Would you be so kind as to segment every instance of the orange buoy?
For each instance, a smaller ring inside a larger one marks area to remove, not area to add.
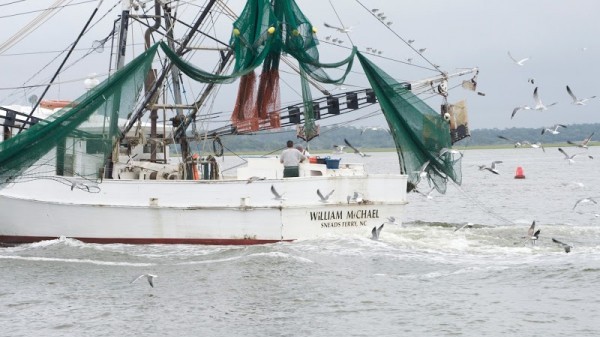
[[[525,177],[523,169],[521,166],[518,166],[516,170],[515,177],[513,178],[518,179],[525,179]]]

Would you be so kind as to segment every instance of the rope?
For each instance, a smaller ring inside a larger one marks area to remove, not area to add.
[[[453,181],[451,180],[450,180],[455,187],[461,192],[463,197],[464,197],[470,201],[481,209],[486,213],[508,224],[513,225],[517,225],[516,223],[510,220],[495,212],[491,209],[487,207],[481,202],[471,195],[466,191],[459,185]]]

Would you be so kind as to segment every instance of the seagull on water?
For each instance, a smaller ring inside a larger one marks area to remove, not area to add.
[[[586,197],[588,198],[583,198],[576,201],[575,205],[573,206],[572,210],[576,210],[574,209],[581,203],[586,203],[590,202],[596,204],[597,204],[597,201],[591,197]]]
[[[479,170],[487,170],[495,174],[499,175],[499,173],[496,169],[496,164],[499,164],[503,162],[501,161],[494,161],[490,164],[492,165],[489,167],[485,165],[479,165]]]
[[[579,99],[575,96],[569,86],[567,84],[566,89],[568,93],[571,97],[573,99],[572,104],[577,105],[585,105],[585,102],[596,97],[597,96],[592,96],[587,98]]]
[[[561,133],[557,130],[561,127],[563,128],[567,128],[567,126],[562,124],[556,124],[551,128],[546,128],[541,131],[541,133],[542,135],[548,132],[554,135]]]
[[[340,32],[341,33],[348,33],[352,31],[352,27],[341,27],[333,26],[327,23],[324,23],[324,26],[328,28],[334,29]]]
[[[418,52],[421,54],[426,51],[427,48],[422,48],[418,49]]]
[[[324,195],[323,195],[319,189],[317,189],[317,194],[319,197],[321,202],[327,202],[329,198],[333,193],[336,190],[331,190],[328,194]]]
[[[361,157],[365,157],[370,156],[362,152],[350,144],[347,140],[348,139],[343,139],[347,146],[354,150],[354,154],[355,153],[361,156]]]
[[[274,196],[274,199],[277,200],[285,200],[285,198],[283,198],[283,194],[277,193],[279,192],[275,189],[274,185],[271,185],[271,191]]]
[[[510,58],[516,65],[523,66],[525,62],[529,60],[529,57],[525,58],[524,58],[520,60],[515,59],[511,54],[509,50],[508,52],[508,55]]]
[[[396,217],[392,216],[388,217],[387,218],[387,223],[398,225],[400,224],[397,221]]]
[[[140,279],[144,277],[146,277],[150,286],[153,287],[154,287],[153,283],[153,279],[158,277],[157,275],[151,274],[144,274],[140,275],[130,282],[130,284],[132,284]]]
[[[464,228],[471,228],[473,227],[473,223],[468,222],[463,225],[459,227],[458,227],[453,231],[455,232],[460,230]]]
[[[410,39],[407,41],[409,45],[410,44],[411,44],[415,42],[415,40],[414,39]]]
[[[588,145],[591,140],[591,139],[595,132],[592,132],[592,134],[581,142],[581,143],[578,144],[571,141],[567,141],[568,144],[575,145],[578,147],[585,148],[587,149],[588,147]]]
[[[552,241],[562,246],[566,253],[569,253],[573,247],[570,245],[562,242],[554,238],[552,238]]]
[[[378,240],[381,232],[383,228],[385,223],[377,227],[373,227],[372,232],[371,230],[372,235],[371,239],[376,240]]]

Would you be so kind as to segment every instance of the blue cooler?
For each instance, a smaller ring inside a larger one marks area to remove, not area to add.
[[[341,159],[336,159],[326,158],[325,161],[327,169],[339,169],[339,163]]]

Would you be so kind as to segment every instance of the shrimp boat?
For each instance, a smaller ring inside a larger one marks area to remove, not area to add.
[[[460,158],[448,150],[456,140],[469,136],[464,107],[447,103],[449,79],[478,72],[475,68],[454,74],[443,73],[418,82],[397,82],[356,47],[346,50],[350,55],[336,63],[320,62],[317,30],[293,0],[248,0],[239,16],[233,16],[224,38],[210,36],[221,45],[213,72],[202,69],[191,54],[204,49],[194,47],[196,32],[209,36],[205,20],[226,10],[223,1],[207,0],[192,24],[179,23],[176,2],[153,1],[122,1],[121,16],[104,42],[113,41],[113,68],[106,79],[43,119],[2,106],[1,121],[5,132],[0,147],[0,243],[19,244],[68,236],[89,243],[172,244],[259,244],[345,234],[371,236],[372,229],[394,218],[400,220],[407,204],[407,193],[425,180],[443,193],[449,180],[460,183]],[[217,158],[223,154],[222,138],[240,135],[252,135],[282,128],[295,128],[298,137],[309,143],[319,135],[319,123],[324,119],[358,111],[366,107],[380,108],[386,119],[399,155],[400,171],[373,175],[361,163],[300,163],[300,177],[283,178],[283,167],[276,155],[250,158],[232,174],[225,174]],[[302,102],[280,107],[279,65],[288,63],[301,82]],[[226,123],[210,129],[210,103],[220,87],[238,88],[237,95],[227,95],[233,110]],[[140,55],[126,61],[128,27],[142,18],[155,21],[146,30],[146,48]],[[357,58],[369,83],[365,88],[334,94],[318,84],[342,84]],[[417,93],[437,93],[444,102],[439,112],[427,105]],[[199,82],[203,89],[188,103],[182,80]],[[194,151],[193,143],[209,144],[206,151]],[[180,39],[172,35],[182,26],[187,32]],[[476,76],[462,85],[474,89]],[[333,78],[328,73],[335,68],[343,75]],[[44,94],[32,103],[35,112]],[[324,92],[321,98],[313,98],[314,92]]]

